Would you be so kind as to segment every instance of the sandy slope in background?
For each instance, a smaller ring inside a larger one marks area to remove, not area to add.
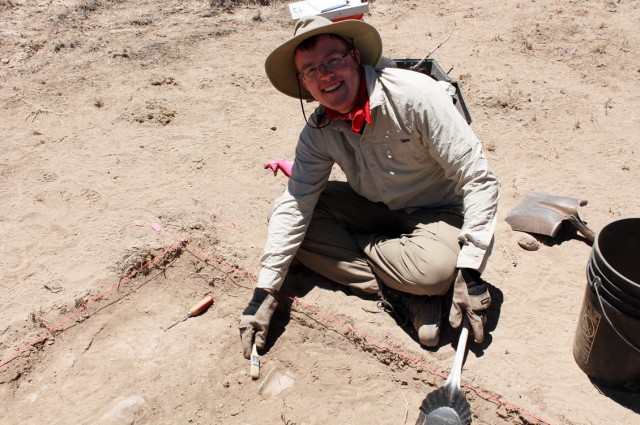
[[[48,1],[0,0],[0,133],[0,236],[0,392],[2,423],[412,424],[423,396],[442,385],[453,360],[455,333],[446,327],[440,348],[425,351],[372,301],[349,295],[308,271],[297,270],[287,283],[291,311],[283,307],[272,332],[272,345],[262,358],[261,380],[251,381],[248,362],[241,357],[235,321],[249,298],[265,236],[267,211],[287,180],[262,169],[264,161],[292,157],[295,139],[303,123],[297,102],[275,92],[263,72],[263,58],[293,31],[286,5],[213,10],[206,1]],[[502,185],[495,251],[484,276],[495,286],[490,335],[482,346],[472,343],[462,376],[476,423],[630,424],[639,422],[638,394],[606,395],[599,392],[575,363],[571,351],[586,282],[585,268],[592,248],[573,231],[543,242],[537,251],[525,251],[517,244],[523,233],[513,232],[503,219],[526,191],[534,190],[589,200],[580,213],[595,231],[622,217],[640,216],[638,142],[640,5],[633,1],[499,0],[376,1],[364,20],[379,27],[389,58],[421,57],[450,34],[451,38],[432,57],[459,82],[490,162]],[[208,313],[161,332],[207,293],[216,299]]]

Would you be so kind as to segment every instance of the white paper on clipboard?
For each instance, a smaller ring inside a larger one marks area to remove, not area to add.
[[[368,2],[361,0],[303,0],[289,4],[289,9],[294,22],[306,16],[310,16],[319,15],[331,20],[340,19],[348,19],[352,17],[359,19],[358,16],[368,12],[369,11]],[[337,4],[338,2],[344,5],[325,12],[321,12],[312,5],[312,1],[317,3],[322,7],[327,8],[327,5],[333,3]]]
[[[349,0],[306,0],[306,2],[321,13],[324,13],[336,9],[347,6],[349,4]]]

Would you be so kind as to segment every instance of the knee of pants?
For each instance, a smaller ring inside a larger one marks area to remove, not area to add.
[[[407,276],[407,281],[416,289],[414,290],[417,294],[426,295],[444,295],[449,289],[453,281],[455,274],[455,267],[434,265],[433,264],[423,268],[417,273],[413,272],[411,276]]]
[[[401,286],[405,286],[407,291],[418,295],[442,295],[447,292],[454,278],[457,259],[457,253],[449,249],[446,245],[437,243],[433,245],[423,243],[418,246],[412,238],[402,238],[378,243],[376,247],[375,262]]]

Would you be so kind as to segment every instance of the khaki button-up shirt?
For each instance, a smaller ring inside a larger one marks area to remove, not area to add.
[[[457,267],[483,270],[493,242],[498,195],[498,181],[488,167],[481,144],[444,89],[433,79],[418,72],[393,68],[378,70],[365,66],[365,77],[369,94],[372,124],[365,127],[362,135],[353,133],[349,123],[337,120],[320,129],[305,126],[298,141],[292,173],[284,193],[276,200],[269,224],[269,230],[257,286],[280,289],[289,265],[303,239],[317,201],[328,180],[334,163],[338,164],[345,174],[349,184],[357,193],[373,202],[384,202],[391,210],[404,209],[409,212],[418,208],[436,208],[463,214],[464,221],[459,237],[461,247]],[[326,122],[321,105],[310,118],[313,125]]]

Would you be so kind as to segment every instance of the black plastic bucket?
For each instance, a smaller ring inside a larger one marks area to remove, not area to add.
[[[636,391],[640,390],[640,218],[630,218],[616,221],[609,224],[602,229],[595,240],[587,268],[587,284],[573,346],[573,354],[578,365],[594,383],[601,386],[619,390]]]
[[[591,286],[592,286],[599,281],[598,294],[611,305],[625,314],[640,318],[640,299],[635,299],[627,294],[620,288],[614,285],[610,282],[603,284],[607,280],[603,280],[601,272],[593,262],[590,262],[587,269],[587,279]]]

